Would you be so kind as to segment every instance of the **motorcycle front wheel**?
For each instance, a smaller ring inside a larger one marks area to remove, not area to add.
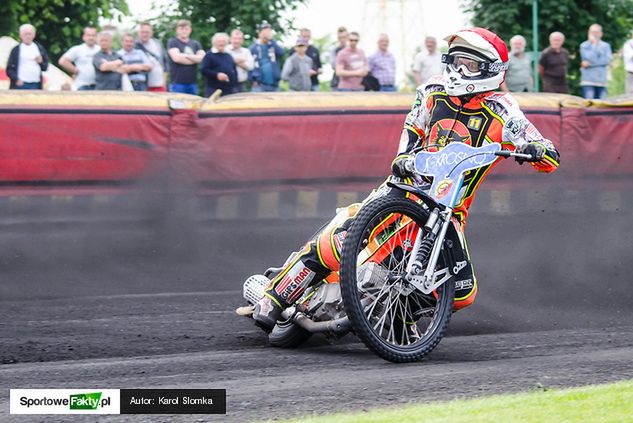
[[[440,286],[432,294],[426,295],[411,286],[403,277],[418,233],[423,227],[428,217],[428,210],[410,199],[387,196],[376,199],[363,206],[352,224],[344,241],[341,257],[340,276],[341,290],[345,309],[357,337],[371,350],[385,360],[400,363],[418,361],[434,349],[443,337],[451,317],[454,298],[454,284],[452,278]],[[445,267],[441,256],[437,264],[436,271]]]

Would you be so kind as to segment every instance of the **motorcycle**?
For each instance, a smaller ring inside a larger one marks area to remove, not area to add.
[[[296,347],[318,332],[332,338],[339,338],[352,331],[372,351],[385,360],[400,363],[420,360],[438,345],[445,333],[452,314],[455,289],[455,277],[469,262],[452,221],[454,207],[463,195],[462,189],[465,175],[491,164],[500,157],[512,157],[533,162],[532,155],[503,150],[500,144],[493,143],[477,148],[456,141],[438,151],[418,150],[413,159],[414,183],[387,182],[388,189],[403,192],[401,196],[387,195],[379,192],[365,200],[347,232],[341,254],[340,269],[307,289],[300,298],[284,311],[268,338],[271,345],[286,348]],[[269,268],[263,275],[253,275],[244,282],[243,293],[250,306],[237,309],[239,315],[252,315],[253,305],[261,299],[271,280],[294,258],[292,254],[281,268]]]

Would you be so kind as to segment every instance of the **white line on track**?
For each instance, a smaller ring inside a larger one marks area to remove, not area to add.
[[[73,297],[73,300],[86,300],[99,299],[108,300],[112,299],[143,298],[183,297],[212,296],[238,295],[242,294],[242,290],[223,290],[221,291],[209,291],[187,292],[173,292],[151,293],[118,294],[108,295],[81,296],[77,297]],[[40,298],[26,299],[3,300],[1,301],[15,302],[50,301],[67,300],[69,297],[61,297],[59,298]]]

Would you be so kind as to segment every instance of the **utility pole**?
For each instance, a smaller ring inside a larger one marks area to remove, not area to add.
[[[538,42],[538,0],[532,0],[532,16],[533,20],[532,24],[533,36],[533,72],[534,88],[534,92],[538,92],[539,90],[538,60],[539,55]]]

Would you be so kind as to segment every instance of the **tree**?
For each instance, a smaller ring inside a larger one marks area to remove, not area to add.
[[[602,24],[604,33],[603,40],[610,43],[614,52],[620,49],[633,27],[633,0],[538,0],[538,40],[540,52],[549,45],[548,37],[552,31],[562,31],[566,38],[564,47],[570,52],[569,79],[571,93],[578,93],[580,58],[578,52],[579,44],[587,39],[587,29],[593,22]],[[528,41],[527,50],[531,50],[532,33],[532,0],[519,0],[501,3],[494,0],[465,0],[467,10],[473,14],[473,25],[489,28],[507,42],[514,34],[522,34]]]
[[[282,34],[294,29],[292,21],[282,16],[284,12],[294,10],[307,0],[179,0],[176,5],[166,7],[159,11],[154,22],[158,32],[163,39],[173,36],[175,22],[179,19],[186,19],[192,21],[193,33],[192,37],[198,40],[206,47],[210,47],[210,40],[212,35],[217,32],[229,32],[237,27],[244,32],[246,40],[256,38],[256,26],[263,20],[268,21],[278,33]]]
[[[80,42],[84,26],[98,26],[99,18],[120,17],[128,13],[127,0],[74,0],[70,1],[60,0],[3,0],[2,14],[0,16],[0,35],[9,35],[17,39],[19,26],[26,23],[32,24],[37,30],[36,40],[44,45],[51,57],[53,64],[70,47]]]

